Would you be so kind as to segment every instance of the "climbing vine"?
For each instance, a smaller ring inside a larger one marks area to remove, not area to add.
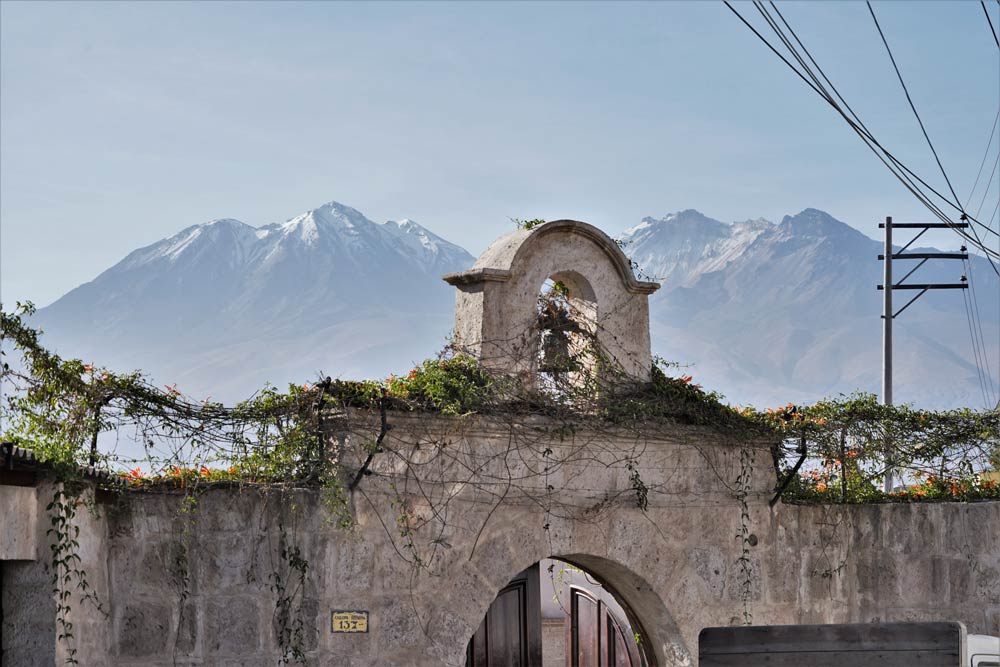
[[[79,664],[74,638],[74,624],[70,618],[74,590],[80,593],[81,602],[90,602],[99,614],[108,615],[100,600],[90,586],[86,570],[82,566],[79,550],[80,527],[74,523],[78,507],[83,504],[81,497],[85,487],[78,482],[68,481],[55,487],[52,499],[45,508],[51,522],[46,534],[51,538],[51,578],[56,606],[57,641],[66,643],[66,664]]]
[[[301,604],[304,592],[309,563],[303,556],[301,548],[292,542],[284,526],[279,524],[279,554],[281,563],[269,575],[270,589],[276,596],[274,619],[277,626],[277,641],[281,653],[280,664],[289,664],[292,660],[305,664],[305,622],[303,618]]]
[[[751,531],[751,520],[748,499],[752,490],[752,480],[754,455],[752,448],[742,447],[740,451],[740,469],[736,481],[736,497],[740,511],[740,531],[737,537],[740,541],[740,555],[738,560],[740,571],[740,597],[743,607],[742,611],[744,623],[748,625],[752,623],[752,614],[750,604],[753,594],[754,577],[753,566],[749,549],[756,543]]]

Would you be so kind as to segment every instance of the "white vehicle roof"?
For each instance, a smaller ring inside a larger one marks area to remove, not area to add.
[[[987,635],[969,634],[967,637],[967,651],[969,658],[969,667],[1000,667],[1000,637]]]

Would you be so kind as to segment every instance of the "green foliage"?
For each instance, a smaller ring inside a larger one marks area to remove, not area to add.
[[[972,500],[1000,498],[1000,483],[983,474],[1000,442],[1000,414],[995,411],[977,412],[971,410],[927,411],[906,405],[888,406],[880,404],[875,395],[858,393],[802,407],[789,405],[762,413],[745,411],[748,415],[782,434],[785,445],[779,457],[779,471],[782,477],[789,474],[804,441],[807,456],[806,463],[791,480],[783,495],[785,501],[806,502],[903,502],[927,500]],[[896,477],[904,480],[905,488],[887,494],[880,487],[888,459],[892,460]]]
[[[668,376],[666,371],[675,366],[656,357],[652,370],[650,382],[642,385],[622,383],[619,388],[606,393],[600,403],[600,413],[603,418],[616,423],[630,422],[649,423],[661,422],[706,425],[714,427],[726,432],[751,437],[761,437],[774,433],[768,425],[750,418],[722,402],[722,396],[715,392],[707,392],[699,385],[693,383],[690,375],[675,377]]]
[[[61,472],[64,477],[71,476],[81,458],[81,452],[87,452],[96,434],[111,427],[102,417],[100,408],[117,395],[138,394],[138,374],[116,375],[78,360],[66,360],[45,350],[39,343],[40,332],[28,326],[24,320],[36,311],[31,303],[19,304],[14,313],[0,312],[0,343],[10,340],[22,356],[23,367],[11,367],[7,358],[9,348],[0,347],[4,380],[12,376],[25,380],[22,392],[5,391],[7,426],[4,438],[30,447],[38,458]]]
[[[386,394],[390,397],[419,408],[436,410],[448,415],[463,415],[481,410],[495,396],[496,380],[471,357],[463,355],[457,355],[449,358],[428,360],[412,370],[406,377],[391,376],[385,383]]]
[[[511,220],[515,225],[518,230],[527,230],[529,231],[541,225],[545,224],[546,220],[538,218],[527,220],[516,218],[512,218]]]

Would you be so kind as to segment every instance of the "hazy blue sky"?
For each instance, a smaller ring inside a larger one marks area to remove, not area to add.
[[[214,217],[236,217],[255,226],[281,220],[335,198],[377,220],[411,217],[476,254],[510,226],[509,217],[578,218],[617,232],[645,217],[691,207],[724,221],[762,216],[773,220],[811,206],[827,211],[875,237],[880,218],[929,219],[826,105],[779,63],[721,3],[280,3],[1,3],[0,8],[0,207],[3,300],[30,298],[43,305],[119,260],[130,250]],[[972,186],[1000,100],[1000,61],[979,2],[875,4],[916,103],[962,198]],[[863,2],[782,3],[785,16],[875,134],[934,184],[943,187]],[[995,182],[984,212],[991,213],[998,189]]]

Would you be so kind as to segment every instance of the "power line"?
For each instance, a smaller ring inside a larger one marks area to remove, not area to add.
[[[965,206],[967,209],[977,187],[990,150],[1000,117],[1000,107],[998,107],[998,111],[995,117],[988,143],[977,174],[975,181],[967,199]],[[987,189],[990,182],[988,179],[987,184]]]
[[[1000,163],[1000,151],[998,151],[997,159],[995,161],[988,180],[984,190],[983,195],[977,209],[977,217],[982,209],[993,181],[993,176],[995,175],[997,168]],[[991,218],[990,224],[992,224],[992,220]]]
[[[977,294],[975,288],[973,265],[971,261],[964,260],[965,268],[970,290],[969,301],[971,308],[973,330],[978,336],[978,347],[983,364],[984,382],[987,395],[987,408],[996,403],[996,397],[993,392],[995,386],[984,334],[982,326]]]
[[[929,136],[922,120],[914,104],[898,66],[884,34],[872,8],[870,1],[865,2],[888,54],[892,64],[910,107],[917,120],[925,139],[956,202],[958,202],[959,198],[953,187]]]
[[[770,3],[772,7],[792,35],[795,40],[837,97],[857,123],[857,126],[843,113],[825,90],[821,93],[833,107],[837,109],[873,152],[881,159],[879,153],[875,151],[871,144],[877,147],[883,153],[898,167],[902,170],[896,178],[905,178],[907,182],[903,182],[912,193],[934,212],[937,217],[950,226],[950,221],[945,214],[924,195],[915,191],[919,189],[910,177],[914,178],[943,200],[948,200],[891,154],[888,150],[877,141],[858,115],[850,106],[833,84],[805,46],[772,0]],[[781,37],[788,48],[794,51],[789,45],[788,40],[781,35],[773,20],[768,21],[774,31]],[[758,0],[757,4],[758,11],[767,16],[766,11]],[[966,235],[956,227],[952,229],[964,237]],[[801,58],[797,58],[806,70],[810,69],[804,63]],[[892,167],[887,164],[885,165],[896,175]],[[812,79],[818,83],[815,76],[810,73]],[[819,83],[820,88],[824,87]]]
[[[969,299],[963,289],[963,302],[967,318],[968,329],[972,346],[974,364],[976,368],[978,381],[984,404],[988,409],[989,403],[986,392],[986,385],[984,381],[982,365],[980,361],[979,350],[972,322],[972,316],[970,310]]]
[[[912,99],[883,31],[875,15],[870,0],[866,4],[888,54],[898,79],[902,87],[910,107],[919,125],[928,145],[956,203],[958,203],[962,214],[960,219],[964,221],[971,220],[999,238],[1000,234],[988,226],[982,224],[977,218],[981,209],[981,205],[975,217],[969,215],[967,211],[961,205],[957,194],[951,182]],[[981,248],[985,247],[974,225],[969,228],[976,240],[975,245]],[[994,264],[994,270],[1000,278],[1000,272]],[[992,266],[992,259],[988,257]]]
[[[993,263],[994,258],[1000,259],[1000,253],[984,245],[977,235],[971,236],[965,232],[948,217],[946,213],[921,190],[920,185],[926,188],[946,204],[956,210],[962,212],[961,202],[953,202],[927,183],[879,143],[828,78],[789,26],[789,30],[820,74],[848,110],[844,110],[824,87],[772,18],[768,23],[800,64],[813,80],[812,82],[734,8],[728,0],[723,0],[726,7],[771,51],[808,86],[834,108],[876,156],[904,186],[912,194],[940,220],[987,256],[995,273],[1000,277],[1000,270]],[[754,4],[766,18],[766,9],[760,1]],[[977,224],[983,224],[963,211],[963,216]],[[787,26],[787,22],[776,7],[772,4],[777,14]],[[990,229],[993,234],[998,233]]]
[[[994,27],[985,3],[984,0],[981,0],[981,6],[989,24],[990,29],[995,42],[1000,49],[1000,40]]]

